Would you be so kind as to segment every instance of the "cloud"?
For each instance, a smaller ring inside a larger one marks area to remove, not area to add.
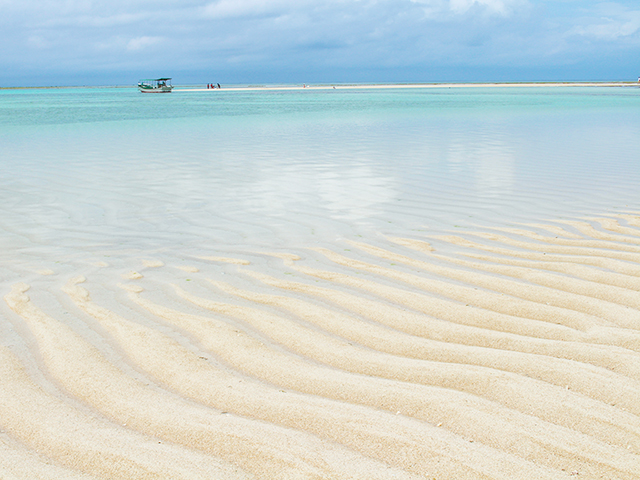
[[[589,24],[576,26],[569,31],[569,35],[577,35],[602,40],[617,40],[623,37],[629,37],[634,35],[640,31],[640,11],[626,11],[587,20]]]
[[[450,9],[457,13],[464,13],[474,6],[477,5],[484,7],[490,12],[505,15],[509,12],[509,3],[514,3],[507,0],[450,0]]]
[[[203,10],[205,16],[214,19],[249,17],[277,16],[290,14],[294,12],[306,12],[312,15],[316,12],[325,12],[338,19],[345,16],[366,18],[371,13],[391,11],[411,12],[418,4],[430,17],[443,16],[451,14],[464,14],[475,8],[490,14],[509,15],[512,11],[521,6],[528,4],[528,0],[324,0],[315,2],[307,0],[217,0],[206,5]]]
[[[427,14],[432,17],[442,16],[451,13],[458,15],[464,15],[471,11],[478,11],[489,14],[496,14],[502,16],[507,16],[530,3],[526,0],[410,0],[411,2],[423,5]]]
[[[351,71],[375,81],[375,72],[384,70],[400,77],[399,69],[413,69],[417,80],[438,79],[428,72],[453,66],[465,73],[468,66],[482,66],[488,73],[495,66],[559,65],[578,61],[591,62],[596,58],[612,58],[612,53],[622,52],[631,68],[632,56],[637,59],[640,40],[640,14],[636,0],[618,0],[604,4],[598,0],[562,1],[520,0],[81,0],[0,0],[4,15],[0,19],[0,37],[5,53],[0,60],[0,67],[5,71],[20,69],[36,71],[101,69],[115,72],[154,68],[161,70],[251,72],[252,81],[261,81],[265,74],[277,81],[295,81],[293,75],[313,82],[313,72],[321,72],[325,78],[333,78],[332,71],[350,72],[338,77],[350,82]],[[155,55],[139,56],[153,48]]]
[[[213,19],[248,17],[277,16],[289,11],[301,9],[308,3],[304,1],[282,0],[218,0],[205,6],[203,10],[204,16]]]
[[[162,37],[141,36],[131,39],[127,44],[126,49],[130,51],[136,51],[146,49],[146,48],[157,44],[163,41]]]

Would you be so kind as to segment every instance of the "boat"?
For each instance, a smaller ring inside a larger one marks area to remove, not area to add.
[[[171,84],[171,78],[161,78],[157,79],[143,79],[138,82],[138,87],[141,93],[171,93],[173,87]]]

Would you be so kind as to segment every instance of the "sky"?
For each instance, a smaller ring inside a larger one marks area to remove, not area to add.
[[[618,0],[607,2],[583,0],[138,0],[0,0],[0,86],[95,85],[133,85],[141,78],[172,76],[175,84],[205,84],[211,82],[226,84],[433,82],[562,81],[635,81],[640,75],[640,0]]]

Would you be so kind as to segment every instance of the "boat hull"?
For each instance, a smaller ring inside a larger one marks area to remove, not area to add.
[[[139,91],[142,93],[171,93],[172,89],[173,88],[149,88],[151,89],[145,88],[140,88],[139,86]]]

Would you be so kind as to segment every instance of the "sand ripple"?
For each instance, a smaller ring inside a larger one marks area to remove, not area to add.
[[[212,478],[320,478],[557,479],[571,477],[640,480],[640,215],[630,214],[503,228],[484,228],[431,237],[358,239],[294,252],[253,252],[194,257],[188,268],[158,254],[133,261],[125,270],[105,265],[68,276],[51,271],[41,283],[17,283],[4,296],[0,374],[0,478]]]

